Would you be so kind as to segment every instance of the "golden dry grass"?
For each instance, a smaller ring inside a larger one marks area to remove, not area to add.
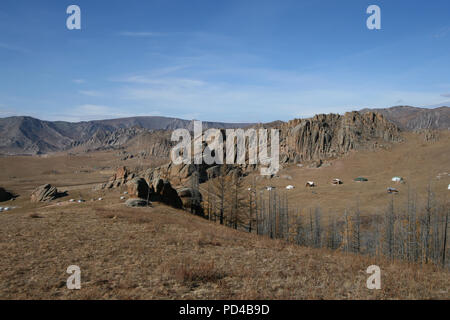
[[[92,192],[92,184],[107,180],[116,166],[128,164],[119,161],[108,151],[75,156],[60,154],[45,157],[17,157],[1,158],[0,185],[21,195],[16,200],[4,202],[1,206],[16,206],[12,211],[0,213],[0,298],[5,299],[352,299],[450,299],[450,272],[433,266],[422,266],[318,249],[305,248],[230,229],[180,211],[157,204],[152,208],[126,208],[120,198],[122,189]],[[404,200],[408,186],[416,188],[420,193],[432,176],[438,197],[447,197],[447,178],[436,180],[436,173],[450,171],[449,142],[450,134],[442,133],[441,140],[433,144],[425,144],[414,134],[406,134],[406,142],[375,152],[356,152],[343,159],[333,161],[333,166],[317,169],[305,169],[294,166],[283,170],[279,175],[290,174],[294,180],[279,179],[260,181],[260,187],[269,184],[283,188],[290,183],[298,187],[288,192],[291,208],[296,206],[304,208],[320,206],[327,211],[340,213],[359,197],[361,209],[366,213],[375,213],[385,207],[387,200],[385,189],[394,175],[403,175],[407,180],[407,184],[399,186],[398,200]],[[49,203],[33,204],[28,201],[32,188],[45,183],[51,183],[58,187],[70,187],[69,196]],[[373,264],[380,265],[382,272],[382,290],[366,289],[367,267]],[[69,265],[77,265],[81,267],[82,289],[73,291],[66,288],[66,270]],[[314,191],[303,188],[304,180],[316,180],[319,185]],[[362,184],[351,182],[352,178],[359,175],[368,176],[369,182]],[[343,178],[344,185],[336,187],[328,183],[334,177]],[[69,198],[85,198],[85,203],[68,203]],[[90,201],[102,196],[104,201]]]
[[[278,172],[279,178],[269,179],[260,179],[256,181],[257,188],[261,189],[268,185],[275,186],[280,193],[288,194],[290,208],[308,209],[318,207],[323,209],[324,214],[343,215],[344,209],[353,209],[358,201],[363,214],[376,214],[384,211],[391,196],[386,191],[389,186],[399,189],[399,194],[395,195],[396,204],[402,205],[406,203],[409,190],[412,196],[417,195],[418,203],[425,203],[427,185],[430,183],[437,200],[441,203],[448,202],[450,191],[446,189],[450,182],[450,175],[437,177],[440,172],[450,174],[450,131],[440,131],[440,140],[434,143],[424,143],[423,136],[413,133],[403,133],[404,142],[390,145],[375,151],[363,151],[353,152],[341,159],[331,160],[331,167],[309,168],[290,165]],[[395,175],[405,178],[405,184],[397,183],[390,181]],[[333,178],[339,178],[343,180],[344,184],[336,186],[331,184]],[[314,188],[305,188],[306,181],[315,181],[318,185]],[[369,181],[365,182],[354,182],[353,179],[359,176],[367,177]],[[252,185],[253,176],[249,176],[245,181],[248,186]],[[287,185],[295,185],[295,190],[285,190]],[[286,179],[289,175],[293,180]]]
[[[102,204],[88,202],[81,204],[63,204],[59,206],[35,208],[33,217],[23,209],[0,216],[0,298],[5,299],[226,299],[450,299],[450,273],[433,266],[418,266],[329,251],[298,247],[281,241],[267,239],[211,223],[201,218],[157,204],[152,208],[126,208],[122,203]],[[367,267],[373,264],[380,265],[382,272],[382,290],[366,289]],[[67,290],[65,282],[68,276],[65,269],[70,265],[77,265],[81,267],[82,290]]]

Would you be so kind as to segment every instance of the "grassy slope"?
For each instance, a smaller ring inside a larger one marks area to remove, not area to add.
[[[211,223],[203,219],[160,205],[150,208],[125,208],[122,203],[107,204],[117,198],[118,194],[112,194],[105,202],[67,203],[36,208],[31,216],[28,209],[0,215],[0,298],[7,299],[25,298],[90,299],[116,298],[131,299],[185,299],[238,299],[377,299],[426,298],[450,299],[450,273],[431,266],[422,267],[384,261],[323,250],[304,248],[237,231]],[[77,292],[65,288],[66,268],[73,264],[80,266],[82,274],[82,289]],[[366,268],[373,264],[380,265],[382,272],[382,290],[368,290],[366,286]]]

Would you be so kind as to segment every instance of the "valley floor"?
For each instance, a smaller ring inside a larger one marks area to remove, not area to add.
[[[127,208],[120,198],[124,190],[120,188],[109,191],[92,191],[92,184],[107,181],[117,166],[149,166],[137,160],[119,161],[114,152],[97,152],[73,156],[64,154],[50,155],[46,157],[0,157],[0,186],[20,195],[16,200],[0,203],[15,209],[0,213],[0,299],[359,299],[450,299],[450,272],[431,265],[424,266],[383,260],[321,249],[305,248],[227,228],[192,215],[157,203],[151,208]],[[278,178],[257,181],[259,189],[271,184],[284,192],[287,184],[295,185],[295,189],[287,191],[291,208],[305,209],[320,206],[326,214],[342,215],[343,210],[354,205],[358,199],[363,215],[377,214],[384,210],[390,198],[385,189],[392,185],[391,177],[398,175],[406,178],[406,184],[395,185],[401,192],[394,198],[399,205],[405,202],[409,190],[415,192],[421,202],[428,183],[432,183],[437,201],[448,201],[450,176],[442,173],[450,173],[450,134],[442,131],[440,140],[434,143],[424,143],[420,135],[406,134],[405,142],[393,145],[377,151],[355,152],[342,159],[333,160],[331,166],[313,169],[293,165],[281,170]],[[47,203],[31,204],[29,196],[33,188],[48,182],[61,190],[69,190],[69,196]],[[373,264],[380,266],[382,273],[382,290],[368,290],[366,268]],[[66,289],[67,269],[71,264],[81,267],[82,290]],[[309,180],[317,181],[318,187],[311,189],[305,188],[304,183]],[[336,187],[330,184],[332,178],[341,178],[345,184]],[[357,176],[366,176],[370,181],[361,183],[351,181]],[[86,199],[85,203],[70,203],[69,198]],[[91,201],[99,197],[103,197],[103,201]],[[252,176],[245,181],[250,185]]]

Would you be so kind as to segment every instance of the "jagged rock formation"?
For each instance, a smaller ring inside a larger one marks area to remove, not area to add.
[[[298,119],[292,120],[282,126],[280,136],[280,159],[282,163],[290,162],[293,163],[316,160],[322,160],[339,156],[347,153],[352,150],[367,147],[373,142],[380,140],[388,142],[399,141],[399,130],[395,125],[385,119],[382,115],[371,112],[363,113],[353,112],[349,112],[344,115],[332,114],[324,115],[326,114],[317,115],[309,119]]]
[[[297,119],[284,123],[278,124],[280,129],[280,164],[307,162],[309,167],[321,167],[323,160],[339,157],[353,150],[377,147],[379,142],[387,143],[400,141],[399,129],[392,123],[388,121],[380,114],[369,112],[362,114],[358,112],[349,112],[343,115],[333,114],[323,114],[307,119]],[[188,180],[197,167],[192,164],[186,164],[176,165],[169,163],[160,167],[148,169],[143,175],[148,182],[161,178],[169,179],[177,185],[188,185]],[[210,165],[202,164],[197,166],[200,183],[223,174],[231,175],[235,178],[246,174],[257,169],[258,165],[226,165],[225,170],[221,170],[222,165]],[[224,136],[224,149],[226,140]],[[224,150],[224,158],[226,153]]]
[[[125,184],[130,180],[134,178],[134,173],[130,173],[126,167],[119,167],[116,172],[109,180],[107,183],[100,185],[98,189],[108,189],[112,188],[119,187]]]
[[[430,129],[419,130],[419,134],[422,134],[424,142],[431,143],[436,142],[439,140],[440,134],[439,136],[439,131]]]
[[[68,192],[58,192],[57,188],[50,185],[50,184],[46,184],[38,187],[32,192],[31,197],[31,202],[41,202],[50,201],[55,199],[59,197],[66,196]]]
[[[171,162],[158,167],[148,169],[142,174],[149,184],[160,179],[169,179],[173,184],[178,186],[183,185],[190,185],[190,177],[192,176],[193,172],[197,170],[199,178],[199,182],[202,183],[210,179],[217,177],[223,173],[234,178],[239,177],[253,170],[256,166],[243,165],[243,167],[236,165],[225,165],[224,171],[220,168],[224,165],[208,165],[204,163],[199,165],[189,164],[184,164],[176,165]]]

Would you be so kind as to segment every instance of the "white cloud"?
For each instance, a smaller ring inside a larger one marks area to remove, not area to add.
[[[71,81],[77,84],[82,84],[86,82],[84,79],[74,79]]]
[[[102,97],[103,95],[103,93],[99,91],[91,90],[80,90],[79,93],[86,96],[93,97]]]
[[[51,114],[45,117],[46,119],[51,120],[59,120],[73,122],[96,120],[110,119],[131,117],[140,116],[161,116],[162,114],[157,111],[152,111],[143,113],[141,112],[138,113],[132,110],[124,108],[113,107],[104,105],[85,104],[83,105],[76,106],[65,112],[62,114]]]
[[[163,87],[173,87],[171,88],[178,87],[187,88],[200,87],[205,85],[205,82],[201,80],[184,78],[151,78],[143,76],[131,76],[126,78],[121,79],[121,82],[127,83],[138,84],[143,84],[156,86]]]

